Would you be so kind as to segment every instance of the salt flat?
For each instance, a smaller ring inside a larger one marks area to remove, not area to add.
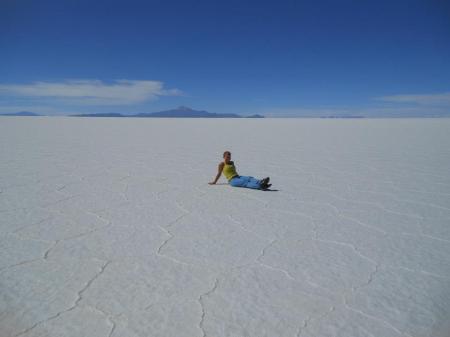
[[[160,119],[28,118],[2,117],[0,127],[0,336],[95,336],[277,337],[450,336],[450,119],[343,120],[295,119]],[[223,150],[230,150],[240,175],[270,176],[276,191],[266,192],[206,184],[214,178]]]

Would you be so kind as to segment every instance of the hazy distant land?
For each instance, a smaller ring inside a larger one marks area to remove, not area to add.
[[[247,116],[240,115],[231,113],[213,113],[202,110],[195,110],[185,106],[181,106],[175,109],[149,113],[126,114],[118,113],[93,113],[79,114],[69,115],[72,117],[123,117],[146,118],[264,118],[264,116],[259,114],[255,114]],[[1,116],[44,116],[32,112],[22,111],[22,112],[2,114]]]
[[[299,112],[298,114],[278,115],[275,113],[267,115],[259,114],[243,115],[232,113],[214,113],[203,110],[197,110],[184,106],[180,106],[172,109],[155,112],[131,113],[118,113],[114,112],[98,113],[83,113],[66,115],[60,114],[47,114],[43,113],[39,114],[34,112],[24,111],[0,114],[0,116],[9,116],[32,117],[38,116],[67,117],[104,117],[127,118],[265,118],[269,117],[276,118],[306,118],[335,119],[353,119],[376,118],[390,118],[394,119],[401,118],[446,118],[450,117],[449,113],[441,113],[431,112],[427,114],[415,111],[405,112],[401,114],[389,112],[373,112],[361,111],[360,113],[353,111],[346,112],[328,113],[319,112],[315,113],[307,112]]]
[[[41,115],[36,113],[25,111],[20,111],[22,112],[10,113],[0,114],[0,116],[25,116],[30,117],[39,116],[43,116]]]

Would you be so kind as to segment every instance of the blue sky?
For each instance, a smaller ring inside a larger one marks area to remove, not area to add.
[[[0,112],[31,111],[52,114],[64,114],[88,112],[119,112],[128,113],[160,111],[182,105],[211,112],[248,114],[261,113],[271,116],[354,114],[397,116],[408,115],[450,115],[450,4],[446,0],[409,1],[233,1],[98,1],[46,1],[5,0],[0,2]]]

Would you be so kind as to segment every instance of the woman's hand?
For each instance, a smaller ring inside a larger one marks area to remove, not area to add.
[[[211,185],[217,184],[216,183],[220,177],[223,170],[224,164],[222,161],[220,164],[219,162],[218,168],[218,172],[214,181],[207,183]]]

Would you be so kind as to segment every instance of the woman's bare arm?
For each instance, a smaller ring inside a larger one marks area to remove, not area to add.
[[[216,184],[216,183],[220,177],[222,173],[224,165],[224,164],[222,161],[218,166],[218,172],[214,180],[214,181],[208,183],[211,185]]]

